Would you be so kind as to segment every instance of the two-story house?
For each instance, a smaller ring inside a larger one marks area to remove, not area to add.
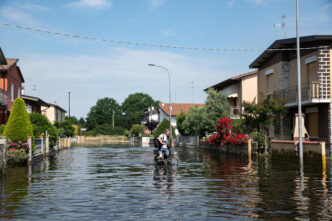
[[[56,121],[60,122],[64,122],[65,120],[65,115],[67,111],[62,108],[55,103],[48,103],[48,105],[46,106],[42,106],[41,109],[42,114],[46,116],[49,120],[49,121],[53,123]]]
[[[24,83],[24,79],[22,74],[18,65],[17,66],[18,59],[6,59],[0,47],[0,124],[5,124],[9,117],[12,106],[14,101],[17,97],[21,97],[22,93],[22,83]]]
[[[241,115],[242,111],[242,104],[244,101],[249,102],[257,102],[257,71],[253,71],[251,72],[245,73],[228,79],[223,81],[204,90],[206,92],[209,88],[213,88],[216,90],[221,92],[226,95],[230,108],[230,117],[233,119],[239,119]]]
[[[33,96],[26,95],[22,94],[22,98],[25,102],[26,110],[27,108],[28,113],[37,113],[41,114],[42,112],[42,106],[47,108],[51,106],[46,102],[44,101],[40,98]]]
[[[157,107],[153,106],[147,109],[149,110],[145,112],[145,121],[149,121],[149,122],[153,120],[158,122],[162,122],[165,117],[168,121],[170,114],[169,103],[161,103],[163,102],[159,103]],[[204,105],[205,104],[185,103],[172,103],[172,110],[171,123],[173,127],[176,127],[176,116],[180,114],[182,110],[186,115],[189,112],[190,108],[195,107],[203,107]]]
[[[301,56],[300,60],[301,66],[302,111],[305,115],[305,125],[311,140],[322,140],[331,142],[332,131],[331,76],[331,65],[332,54],[331,56],[332,35],[315,35],[300,37]],[[286,118],[282,121],[280,125],[271,125],[269,129],[269,137],[288,139],[292,138],[292,131],[294,127],[294,114],[298,112],[297,99],[297,68],[296,45],[296,38],[290,38],[276,41],[255,60],[250,64],[250,68],[258,69],[257,79],[258,83],[258,94],[271,95],[276,98],[285,100],[287,108],[289,106],[289,112]],[[269,50],[271,49],[288,49],[286,50]],[[263,99],[260,95],[258,99]]]

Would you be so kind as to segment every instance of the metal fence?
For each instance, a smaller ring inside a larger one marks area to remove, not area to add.
[[[177,145],[182,146],[199,146],[199,136],[179,136],[177,137],[176,137],[175,141]]]
[[[33,154],[36,155],[42,154],[43,153],[42,148],[42,140],[40,139],[35,139],[34,144],[35,142],[35,150]]]

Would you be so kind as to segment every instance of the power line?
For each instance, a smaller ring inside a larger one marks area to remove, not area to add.
[[[132,45],[150,47],[162,48],[177,49],[191,50],[212,51],[216,51],[243,52],[276,51],[292,51],[297,49],[295,48],[272,49],[262,49],[246,48],[248,49],[242,48],[210,48],[200,47],[180,46],[155,44],[138,42],[126,41],[107,39],[94,37],[84,36],[74,34],[59,32],[52,31],[44,29],[28,27],[27,26],[15,25],[7,23],[1,22],[0,20],[0,25],[9,27],[14,28],[28,30],[38,32],[68,37],[84,39],[91,40],[106,42],[117,44]],[[307,50],[318,49],[329,48],[331,45],[327,46],[321,46],[315,47],[299,48],[302,50]]]

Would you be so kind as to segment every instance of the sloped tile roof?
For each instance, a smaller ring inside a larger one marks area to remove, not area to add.
[[[186,103],[172,103],[172,116],[175,116],[180,114],[181,113],[181,109],[184,113],[188,113],[190,109],[190,108],[195,107],[202,107],[206,105],[204,104]],[[159,108],[163,110],[168,116],[169,114],[169,103],[159,103]]]

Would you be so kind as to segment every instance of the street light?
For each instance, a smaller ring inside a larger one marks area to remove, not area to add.
[[[158,65],[152,64],[148,64],[148,66],[161,68],[165,70],[166,70],[167,74],[168,72],[169,82],[169,109],[170,113],[169,117],[170,127],[170,137],[172,137],[172,129],[171,120],[172,112],[171,97],[171,82],[170,73],[168,69],[166,67]]]

